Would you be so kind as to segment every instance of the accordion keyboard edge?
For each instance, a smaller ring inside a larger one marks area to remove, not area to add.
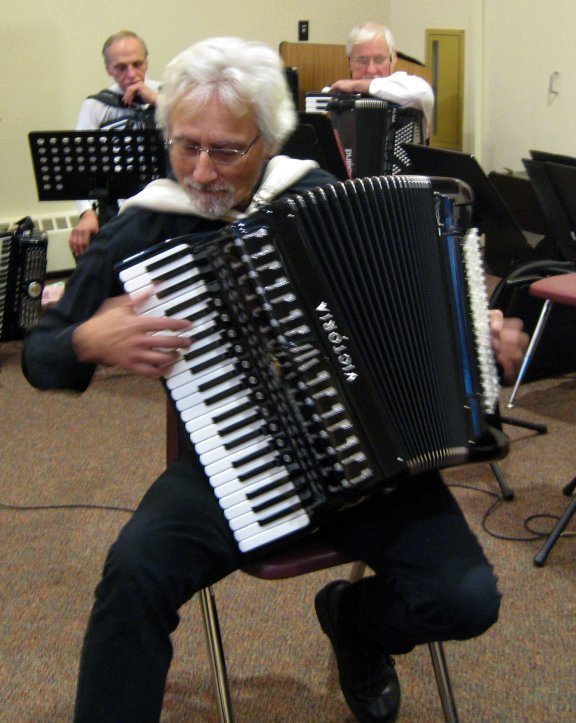
[[[495,367],[487,343],[487,300],[481,289],[470,292],[477,267],[467,279],[464,256],[476,257],[477,237],[454,228],[451,199],[434,192],[429,178],[396,176],[361,179],[326,186],[282,200],[216,234],[170,240],[121,264],[118,271],[126,292],[133,294],[151,286],[155,293],[139,308],[139,313],[172,316],[192,320],[192,344],[164,382],[243,554],[247,555],[307,533],[336,510],[423,471],[503,456],[507,441],[494,425],[498,391]],[[472,312],[470,299],[475,297],[480,310]]]

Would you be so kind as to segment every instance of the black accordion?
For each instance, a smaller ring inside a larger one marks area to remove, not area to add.
[[[388,101],[358,94],[310,94],[306,95],[306,109],[312,112],[324,111],[328,113],[342,153],[350,178],[360,178],[378,175],[400,174],[409,172],[411,162],[403,146],[404,143],[422,143],[426,141],[424,127],[424,115],[419,109],[404,107]]]
[[[0,235],[0,341],[5,341],[21,339],[27,331],[36,325],[40,317],[42,294],[46,278],[47,258],[47,246],[48,242],[46,233],[36,231],[30,218],[26,217],[17,223],[15,231],[9,231]]]
[[[489,339],[487,301],[477,233],[460,231],[469,200],[463,183],[444,179],[440,193],[426,177],[388,176],[335,183],[281,200],[217,233],[176,238],[125,261],[118,269],[126,292],[133,294],[152,287],[154,293],[138,310],[143,314],[174,316],[191,320],[193,344],[164,381],[242,552],[246,554],[310,531],[336,510],[370,495],[375,489],[393,489],[409,477],[428,470],[498,458],[506,452],[507,441],[498,428],[497,406],[499,387]]]

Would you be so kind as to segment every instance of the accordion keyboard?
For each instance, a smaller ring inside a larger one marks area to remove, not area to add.
[[[154,293],[139,309],[140,313],[188,319],[195,324],[189,334],[193,339],[192,345],[166,379],[166,385],[222,508],[241,551],[246,552],[270,543],[310,525],[310,518],[304,506],[305,491],[293,479],[290,454],[283,451],[283,439],[274,420],[274,411],[267,408],[259,389],[259,379],[232,327],[226,327],[217,298],[209,293],[210,280],[196,263],[188,246],[176,246],[150,263],[145,261],[122,272],[121,278],[128,293],[141,293],[152,286]]]

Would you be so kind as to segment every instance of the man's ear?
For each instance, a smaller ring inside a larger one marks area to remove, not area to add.
[[[395,66],[396,66],[397,58],[396,52],[393,52],[391,56],[390,63],[390,73],[394,72]]]

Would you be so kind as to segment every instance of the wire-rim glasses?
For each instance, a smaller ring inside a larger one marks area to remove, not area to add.
[[[237,162],[246,155],[259,139],[260,135],[259,132],[254,139],[246,148],[242,150],[234,148],[203,147],[198,144],[191,143],[183,138],[175,138],[167,140],[167,146],[176,148],[181,156],[187,160],[197,160],[202,152],[206,153],[214,163],[221,165],[231,165]]]

